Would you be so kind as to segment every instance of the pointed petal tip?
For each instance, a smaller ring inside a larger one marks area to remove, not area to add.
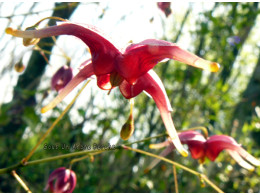
[[[42,114],[45,113],[51,109],[47,107],[49,106],[44,106],[46,107],[41,108],[41,112]]]
[[[183,157],[187,157],[188,155],[188,151],[184,148],[182,144],[177,141],[174,141],[173,139],[173,143],[177,150]]]
[[[157,149],[157,148],[156,144],[150,144],[149,147],[151,149]]]
[[[10,27],[7,27],[5,30],[6,35],[7,34],[11,34],[12,35],[14,30]]]
[[[256,166],[260,166],[260,160],[257,159],[252,156],[251,157],[247,157],[246,160],[247,160],[252,164]]]
[[[197,60],[194,64],[195,66],[204,69],[202,70],[207,70],[211,72],[216,72],[220,69],[220,65],[216,62],[213,62],[202,59],[197,59]]]
[[[165,141],[165,142],[154,144],[150,144],[149,147],[151,149],[159,149],[167,146],[171,143],[169,141]]]
[[[188,151],[183,148],[182,150],[178,150],[183,157],[188,157]]]
[[[220,68],[220,64],[219,64],[216,62],[211,62],[210,67],[210,71],[213,72],[217,72]]]
[[[187,157],[189,153],[188,152],[183,146],[180,141],[179,138],[179,137],[172,139],[172,141],[177,150],[183,157]]]

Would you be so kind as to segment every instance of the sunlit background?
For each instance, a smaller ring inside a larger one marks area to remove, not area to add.
[[[259,144],[260,136],[260,90],[249,84],[254,76],[259,83],[259,64],[260,30],[259,5],[252,3],[223,3],[205,2],[191,3],[183,1],[175,1],[170,4],[172,12],[167,18],[163,11],[159,9],[156,2],[138,1],[107,1],[97,3],[89,2],[80,3],[68,20],[73,22],[91,24],[96,26],[104,32],[120,47],[124,48],[131,42],[137,43],[149,38],[162,39],[173,42],[190,51],[209,60],[218,62],[222,65],[220,73],[214,74],[189,67],[187,65],[170,60],[157,65],[155,70],[162,79],[173,107],[173,119],[178,129],[185,129],[195,126],[206,126],[211,134],[227,134],[232,136],[256,157],[260,156]],[[14,137],[20,141],[2,142],[3,146],[0,150],[2,157],[1,168],[19,161],[33,147],[40,135],[72,100],[80,86],[52,111],[42,114],[40,112],[41,107],[47,104],[58,94],[54,91],[50,91],[50,80],[53,74],[70,59],[70,65],[76,75],[80,64],[90,57],[87,47],[79,39],[69,36],[60,36],[55,43],[51,52],[50,58],[36,90],[32,92],[36,98],[36,105],[28,108],[22,117],[23,124],[14,134],[5,136],[5,132],[10,130],[4,126],[11,122],[7,118],[17,112],[8,112],[8,105],[18,100],[12,97],[17,85],[18,78],[24,73],[15,72],[14,65],[21,60],[26,67],[36,46],[24,47],[21,39],[5,34],[5,27],[23,29],[34,24],[41,19],[52,15],[55,3],[49,2],[27,3],[1,2],[0,7],[0,84],[1,88],[0,99],[0,113],[1,141]],[[132,153],[125,154],[119,151],[103,154],[92,163],[86,160],[74,166],[78,172],[78,185],[75,192],[174,192],[174,185],[171,166],[165,164],[161,164],[149,174],[143,174],[143,171],[151,159]],[[122,142],[119,134],[121,128],[128,116],[129,106],[128,101],[122,97],[118,89],[113,89],[110,95],[98,88],[94,79],[78,99],[68,115],[46,142],[51,143],[60,143],[67,142],[71,144],[76,142],[93,143],[98,142],[103,143],[118,144]],[[215,163],[207,161],[204,168],[199,167],[198,162],[190,158],[182,159],[180,155],[175,154],[175,160],[196,170],[203,171],[215,183],[226,192],[260,192],[259,178],[260,172],[259,167],[254,173],[250,173],[237,165],[227,154],[223,154]],[[136,98],[136,105],[134,111],[136,121],[134,134],[129,141],[135,141],[164,132],[165,130],[154,102],[142,94]],[[56,162],[23,169],[24,176],[34,191],[43,192],[49,172],[59,166],[66,166],[69,160],[61,160]],[[215,192],[209,186],[202,188],[198,178],[178,169],[178,176],[180,192]],[[0,192],[23,192],[21,188],[17,185],[11,189],[10,177],[0,175]],[[35,159],[55,155],[57,151],[47,151],[39,150],[35,155]],[[140,147],[144,150],[148,150],[148,144],[141,144],[133,147]],[[247,91],[248,87],[253,90],[253,97],[247,97]],[[48,19],[39,26],[43,28],[47,25]],[[58,151],[62,154],[67,151]],[[235,37],[239,37],[236,43]],[[151,151],[158,154],[158,151]]]

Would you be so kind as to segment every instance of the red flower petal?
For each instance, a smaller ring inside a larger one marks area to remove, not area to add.
[[[182,146],[172,120],[170,112],[172,109],[170,103],[163,85],[160,79],[156,73],[152,70],[150,70],[150,71],[138,79],[135,85],[130,85],[128,82],[124,81],[123,82],[120,86],[120,90],[124,97],[129,98],[135,97],[136,96],[144,90],[149,94],[151,95],[155,102],[159,110],[164,123],[168,133],[174,144],[176,148],[183,156],[187,156],[188,154],[186,150]]]
[[[91,52],[92,57],[92,61],[95,74],[98,75],[107,74],[112,72],[114,68],[115,58],[119,55],[121,55],[119,49],[114,46],[109,40],[110,39],[105,38],[105,35],[95,27],[90,25],[80,24],[68,22],[61,22],[56,26],[51,26],[43,29],[22,31],[16,30],[10,28],[6,29],[6,33],[14,36],[26,38],[42,38],[61,35],[72,35],[77,37],[81,39],[89,48]]]
[[[207,157],[212,161],[214,161],[221,151],[225,150],[223,149],[228,149],[236,151],[239,150],[240,146],[233,138],[225,135],[214,135],[210,137],[209,137],[205,144],[206,152]]]
[[[206,141],[206,140],[203,135],[198,132],[194,131],[185,131],[178,134],[182,144],[187,144],[191,153],[192,157],[192,158],[197,159],[201,159],[205,157],[205,149],[204,145]]]
[[[166,41],[153,39],[149,39],[136,44],[132,44],[126,48],[122,58],[118,59],[120,61],[117,65],[117,70],[126,80],[132,84],[134,84],[139,77],[143,75],[155,66],[159,62],[167,58],[173,59],[199,68],[206,69],[215,72],[219,69],[219,65],[216,63],[207,61],[181,48],[175,44]]]

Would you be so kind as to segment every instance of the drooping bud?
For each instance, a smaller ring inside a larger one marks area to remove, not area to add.
[[[134,99],[130,99],[130,114],[128,119],[124,125],[123,125],[121,130],[120,135],[123,140],[128,140],[130,138],[134,131],[134,122],[132,110],[133,110],[134,103]]]
[[[75,172],[69,169],[67,169],[64,167],[60,167],[52,172],[49,177],[47,185],[45,189],[45,190],[49,189],[51,191],[49,192],[60,193],[71,193],[75,189],[76,183],[77,181]]]
[[[168,17],[172,12],[170,5],[171,7],[171,2],[158,2],[157,5],[159,8],[159,9],[163,11],[166,17]]]
[[[20,59],[19,62],[17,62],[14,66],[14,70],[15,68],[16,72],[20,73],[24,71],[25,67],[23,63],[22,64],[22,59]]]
[[[23,44],[24,46],[35,45],[40,41],[40,38],[23,38]],[[35,26],[30,26],[32,27],[28,27],[24,30],[26,31],[31,30],[37,30],[37,27]]]
[[[131,113],[128,119],[124,125],[123,126],[121,130],[120,135],[123,140],[128,140],[130,138],[134,131],[134,122],[132,114]]]
[[[51,88],[54,89],[59,92],[61,90],[65,87],[72,78],[73,77],[72,68],[66,65],[63,66],[59,69],[58,70],[53,76],[51,82]]]

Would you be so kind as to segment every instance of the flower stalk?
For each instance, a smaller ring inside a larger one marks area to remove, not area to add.
[[[175,188],[175,193],[179,193],[178,186],[177,174],[176,167],[175,165],[172,165],[173,169],[174,180]]]
[[[25,183],[16,172],[14,169],[11,173],[12,175],[19,183],[27,193],[32,193],[28,187]]]
[[[133,151],[139,153],[156,158],[171,164],[193,174],[204,179],[206,183],[207,183],[214,189],[218,192],[220,193],[224,193],[224,192],[206,177],[205,175],[191,169],[187,167],[176,162],[172,161],[168,159],[151,153],[141,150],[132,148],[127,146],[123,146],[125,149]]]

